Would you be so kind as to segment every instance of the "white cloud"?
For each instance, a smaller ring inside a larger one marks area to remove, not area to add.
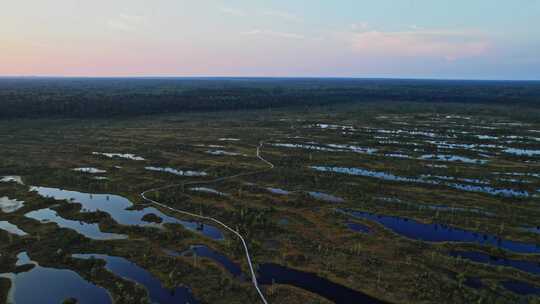
[[[414,25],[409,25],[408,28],[412,30],[422,30],[423,28],[417,25],[416,25],[412,24]]]
[[[360,31],[367,30],[370,26],[368,22],[360,22],[358,23],[354,23],[350,25],[350,26],[353,31],[357,31],[362,30]]]
[[[427,57],[440,58],[449,61],[454,61],[463,58],[485,55],[489,50],[490,46],[489,38],[479,32],[471,31],[426,30],[420,29],[418,30],[395,32],[373,31],[367,31],[359,33],[352,33],[350,37],[352,45],[355,51],[362,54],[369,55],[408,57]]]
[[[146,16],[131,15],[122,13],[117,17],[113,19],[108,20],[107,25],[111,28],[116,30],[125,31],[133,31],[137,30],[137,28],[146,23]]]
[[[306,38],[305,36],[299,34],[286,32],[280,32],[269,30],[264,30],[257,29],[241,33],[244,35],[250,35],[267,36],[280,38],[293,39],[302,40]]]
[[[246,16],[246,13],[242,10],[239,9],[226,7],[222,7],[221,9],[220,7],[220,11],[225,14],[241,17]]]
[[[272,17],[275,17],[283,19],[290,21],[298,22],[302,22],[303,20],[304,19],[292,13],[284,11],[271,10],[267,10],[263,12],[263,16],[264,15]]]

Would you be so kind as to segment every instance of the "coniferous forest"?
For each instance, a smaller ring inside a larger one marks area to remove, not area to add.
[[[530,82],[419,80],[361,79],[318,79],[314,78],[298,79],[272,78],[126,78],[122,79],[98,78],[0,78],[0,118],[71,117],[97,117],[122,116],[197,111],[209,111],[275,108],[287,106],[296,106],[300,107],[340,103],[384,101],[434,102],[439,103],[474,103],[540,106],[540,82]]]

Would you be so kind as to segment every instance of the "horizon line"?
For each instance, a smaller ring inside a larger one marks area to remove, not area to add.
[[[319,79],[333,79],[337,80],[341,79],[346,80],[425,80],[448,81],[482,81],[505,82],[540,82],[540,78],[507,79],[501,78],[471,78],[449,77],[395,77],[375,76],[371,77],[353,76],[176,76],[172,75],[160,76],[147,75],[119,76],[78,76],[56,75],[0,75],[0,79],[22,79],[26,78],[37,79],[41,78],[42,79],[202,79],[200,80],[209,79],[255,79],[287,79],[291,80],[312,79],[314,80]]]

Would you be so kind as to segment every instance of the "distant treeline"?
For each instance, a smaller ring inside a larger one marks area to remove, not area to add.
[[[451,103],[477,103],[540,107],[540,82],[463,81],[420,80],[346,79],[288,79],[266,78],[144,78],[127,79],[113,78],[0,78],[0,118],[81,117],[105,117],[193,111],[208,111],[250,109],[295,106],[306,106],[348,102],[399,101]]]

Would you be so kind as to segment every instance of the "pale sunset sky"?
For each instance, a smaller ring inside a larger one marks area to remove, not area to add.
[[[490,79],[540,79],[540,0],[295,0],[83,0],[0,0],[0,76],[257,76],[280,77],[361,77]]]

